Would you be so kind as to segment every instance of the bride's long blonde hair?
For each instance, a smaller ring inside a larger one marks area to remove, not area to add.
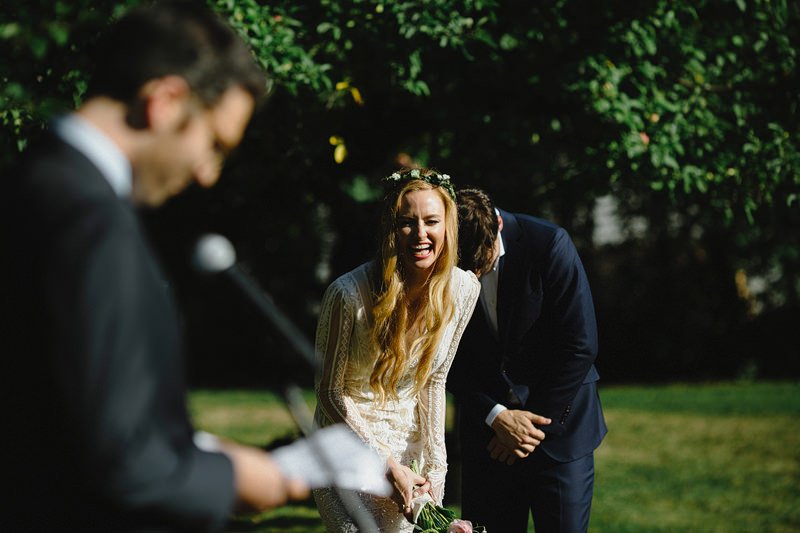
[[[399,185],[384,198],[381,226],[379,255],[376,261],[379,270],[380,280],[373,316],[372,340],[377,356],[370,380],[370,387],[378,396],[381,404],[389,397],[397,398],[397,387],[402,376],[410,363],[411,354],[406,342],[406,331],[409,326],[409,301],[402,262],[398,258],[397,239],[398,229],[397,218],[404,196],[411,191],[434,190],[442,199],[445,209],[445,241],[439,256],[436,260],[422,296],[423,307],[419,311],[423,317],[421,353],[414,380],[415,390],[420,391],[430,376],[435,354],[444,330],[454,311],[451,284],[452,269],[458,264],[458,219],[456,203],[443,187],[431,184],[423,179],[409,179]],[[422,176],[436,171],[420,169]]]

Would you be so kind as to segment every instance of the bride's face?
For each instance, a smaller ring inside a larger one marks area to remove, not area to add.
[[[432,189],[411,191],[404,195],[397,217],[398,234],[397,235],[399,259],[402,263],[405,271],[412,278],[422,274],[429,274],[444,247],[446,235],[445,210],[444,202],[439,194]]]

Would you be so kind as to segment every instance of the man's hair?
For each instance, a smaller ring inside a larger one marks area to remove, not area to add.
[[[494,245],[499,229],[498,217],[493,200],[483,191],[476,188],[468,188],[457,191],[457,196],[459,223],[459,266],[465,270],[470,270],[477,273],[485,273],[491,269],[494,258]]]
[[[193,93],[207,106],[215,104],[225,91],[233,86],[240,86],[258,100],[265,94],[266,78],[248,47],[238,34],[215,13],[198,1],[169,1],[132,9],[108,29],[95,47],[94,68],[87,96],[107,96],[126,103],[134,101],[142,86],[151,80],[170,75],[176,75],[185,79]]]

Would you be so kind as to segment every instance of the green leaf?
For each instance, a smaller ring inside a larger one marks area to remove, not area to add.
[[[513,50],[519,46],[519,42],[516,38],[511,35],[506,33],[501,36],[499,44],[501,49],[506,50]]]
[[[13,22],[0,25],[0,39],[9,39],[19,34],[20,30],[19,24]]]
[[[69,30],[67,26],[61,23],[53,23],[48,26],[48,30],[50,35],[56,43],[60,46],[66,44],[69,38]]]

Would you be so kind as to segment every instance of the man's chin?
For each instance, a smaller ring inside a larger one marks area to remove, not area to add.
[[[135,205],[142,208],[153,209],[160,207],[171,197],[165,194],[154,195],[153,193],[148,195],[135,195],[132,200]]]
[[[179,186],[163,187],[155,189],[151,189],[144,191],[134,191],[133,198],[133,203],[140,207],[151,208],[157,208],[162,206],[174,197],[182,193],[186,188],[188,184],[182,184]]]

